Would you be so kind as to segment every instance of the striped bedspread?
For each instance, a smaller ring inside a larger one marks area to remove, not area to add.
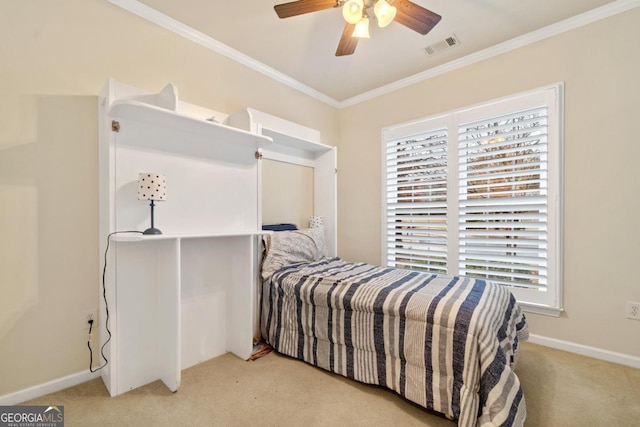
[[[513,297],[505,288],[480,280],[379,267],[362,263],[350,263],[337,258],[284,267],[263,282],[262,299],[262,335],[277,351],[361,382],[383,386],[428,409],[436,411],[458,421],[458,426],[523,426],[526,413],[524,396],[513,368],[519,341],[528,338],[525,319]]]

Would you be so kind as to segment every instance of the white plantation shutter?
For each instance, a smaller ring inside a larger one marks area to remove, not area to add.
[[[459,172],[458,176],[459,202],[458,228],[459,234],[459,274],[489,279],[500,284],[545,290],[547,286],[547,256],[548,240],[547,215],[548,177],[547,130],[547,106],[542,106],[524,111],[490,118],[470,123],[460,123],[458,135],[459,145]]]
[[[387,265],[397,267],[445,273],[447,272],[447,129],[437,129],[409,138],[388,141],[386,147],[386,204],[387,208],[386,230]]]
[[[560,257],[561,109],[562,84],[447,114],[385,129],[383,133],[384,150],[383,163],[383,259],[386,265],[453,275],[464,275],[489,280],[508,287],[520,302],[530,310],[557,315],[561,309]]]

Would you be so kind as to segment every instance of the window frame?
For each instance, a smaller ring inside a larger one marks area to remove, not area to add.
[[[381,253],[382,265],[388,266],[387,225],[387,143],[394,140],[408,139],[443,127],[447,128],[447,263],[449,275],[458,275],[459,268],[458,261],[459,244],[458,227],[459,212],[458,203],[458,179],[459,171],[458,146],[459,140],[458,127],[460,123],[466,123],[479,118],[489,118],[526,109],[536,105],[543,105],[547,106],[548,120],[547,147],[548,163],[547,236],[548,240],[547,257],[548,281],[546,292],[508,287],[526,311],[555,316],[559,316],[562,311],[562,250],[563,174],[563,103],[564,83],[550,85],[458,109],[383,128],[381,134],[381,172],[382,176],[381,201]]]

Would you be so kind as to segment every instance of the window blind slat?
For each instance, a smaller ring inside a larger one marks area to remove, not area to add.
[[[490,246],[480,246],[466,245],[460,252],[460,256],[475,255],[473,254],[481,255],[498,253],[499,254],[508,253],[514,256],[524,256],[546,254],[546,248],[542,247],[537,247],[527,248],[520,244],[508,247],[504,245],[500,247]]]
[[[460,169],[467,176],[472,176],[475,174],[481,174],[485,175],[492,173],[513,170],[511,171],[538,169],[541,163],[541,153],[533,153],[528,155],[486,159],[486,155],[483,159],[467,159],[467,161],[461,162]]]
[[[533,274],[505,271],[497,270],[469,269],[467,270],[461,271],[461,274],[467,276],[485,277],[490,280],[497,281],[505,281],[511,283],[525,285],[534,285],[542,289],[546,287],[547,277],[536,272]]]
[[[526,151],[537,153],[546,151],[545,147],[547,143],[546,140],[546,135],[534,135],[532,136],[522,137],[499,142],[474,143],[466,139],[463,144],[459,147],[459,157],[461,162],[466,163],[470,160],[476,159],[479,157],[485,156],[487,152],[499,153],[506,157],[510,154]]]
[[[405,140],[395,140],[387,142],[387,154],[402,155],[403,153],[415,151],[421,151],[425,150],[425,146],[432,149],[428,151],[437,152],[438,149],[446,149],[447,145],[447,135],[446,130],[439,129],[433,132],[427,133],[417,137]]]
[[[465,132],[460,134],[459,142],[461,154],[467,154],[470,149],[471,151],[485,147],[492,147],[499,148],[513,145],[515,143],[525,144],[531,142],[541,139],[546,141],[547,133],[547,129],[546,124],[536,128],[532,127],[528,128],[517,128],[508,132],[499,132],[499,126]]]
[[[446,246],[446,241],[439,244],[435,243],[428,243],[414,242],[408,241],[403,239],[403,240],[388,243],[388,250],[396,250],[400,247],[407,249],[422,251],[430,251],[434,248],[439,246],[443,247]]]
[[[496,220],[511,221],[528,221],[532,220],[546,222],[547,216],[545,213],[537,212],[517,212],[505,212],[493,213],[489,212],[482,214],[477,214],[473,216],[473,220],[488,221]]]
[[[442,194],[422,193],[417,194],[413,195],[401,195],[391,194],[387,193],[387,199],[389,203],[401,205],[409,205],[414,202],[437,202],[446,201],[446,196]]]
[[[500,194],[484,193],[471,193],[468,198],[462,198],[466,195],[461,195],[458,201],[461,207],[466,212],[489,213],[497,213],[520,212],[524,213],[541,212],[547,212],[546,206],[547,196],[543,193],[546,191],[531,192],[522,196],[522,191],[513,191],[511,192],[500,192]]]
[[[546,221],[511,221],[507,220],[489,221],[480,221],[474,217],[473,222],[468,222],[466,226],[459,227],[460,232],[469,229],[490,229],[497,228],[501,229],[505,228],[518,229],[524,228],[529,229],[546,229],[547,227]]]
[[[512,240],[506,241],[508,240],[497,238],[497,237],[489,239],[485,238],[468,237],[460,239],[460,242],[466,244],[461,246],[460,252],[468,249],[466,247],[462,248],[467,244],[476,245],[487,245],[487,247],[510,247],[507,245],[513,245],[515,242]],[[523,247],[546,247],[547,241],[545,240],[533,239],[517,238],[517,244]]]
[[[469,194],[476,196],[478,196],[490,194],[494,196],[502,194],[519,193],[519,192],[528,191],[532,192],[535,191],[539,192],[545,189],[546,180],[539,180],[525,180],[513,182],[484,183],[480,183],[476,181],[470,185],[465,185],[461,184],[459,187],[459,195],[463,196]],[[541,183],[543,187],[539,187]],[[513,189],[506,189],[509,187]]]
[[[546,265],[546,261],[543,256],[545,251],[539,250],[539,257],[507,255],[485,254],[461,253],[459,257],[459,261],[465,261],[469,263],[472,263],[479,258],[488,261],[492,262],[486,265],[496,265],[502,263],[509,265],[514,265],[514,269],[519,265],[533,265],[542,266]]]
[[[492,237],[509,237],[513,238],[514,242],[521,237],[529,238],[530,239],[534,237],[541,240],[545,240],[546,230],[510,230],[506,229],[502,230],[478,229],[469,229],[461,225],[459,233],[462,241],[466,237],[471,237],[478,238],[479,236]]]
[[[414,262],[388,258],[387,260],[389,266],[400,268],[410,269],[429,272],[434,273],[446,274],[447,270],[446,264],[442,261],[438,260],[423,260],[426,262]]]
[[[534,116],[538,116],[547,117],[547,107],[546,106],[542,107],[538,107],[519,111],[506,114],[499,116],[496,120],[501,120],[505,121],[510,120],[516,118],[520,118],[533,115]],[[473,121],[468,121],[464,126],[470,127],[474,127],[481,126],[495,119],[481,119]]]
[[[470,172],[472,176],[465,175],[466,181],[473,180],[488,179],[494,180],[511,178],[526,177],[532,178],[532,177],[547,173],[546,169],[540,167],[536,169],[523,169],[510,172],[490,173],[484,173],[480,170],[466,171],[468,175]]]
[[[412,212],[421,211],[427,213],[432,209],[443,208],[447,207],[446,201],[436,201],[432,202],[425,202],[403,203],[390,203],[386,206],[390,209],[394,211],[391,213],[408,212]]]
[[[395,248],[397,249],[390,250],[389,255],[394,255],[398,257],[415,259],[416,260],[427,258],[440,260],[441,259],[446,258],[446,248],[442,251],[422,251],[407,249]]]
[[[426,159],[422,156],[408,157],[390,157],[387,163],[387,167],[400,168],[410,168],[408,167],[417,168],[430,167],[436,165],[441,165],[446,159],[446,152],[440,157]]]

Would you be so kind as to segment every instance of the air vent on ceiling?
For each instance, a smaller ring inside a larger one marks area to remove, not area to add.
[[[441,41],[435,43],[431,45],[424,48],[425,52],[430,56],[434,55],[450,48],[456,46],[460,44],[459,40],[455,34],[452,35]]]

